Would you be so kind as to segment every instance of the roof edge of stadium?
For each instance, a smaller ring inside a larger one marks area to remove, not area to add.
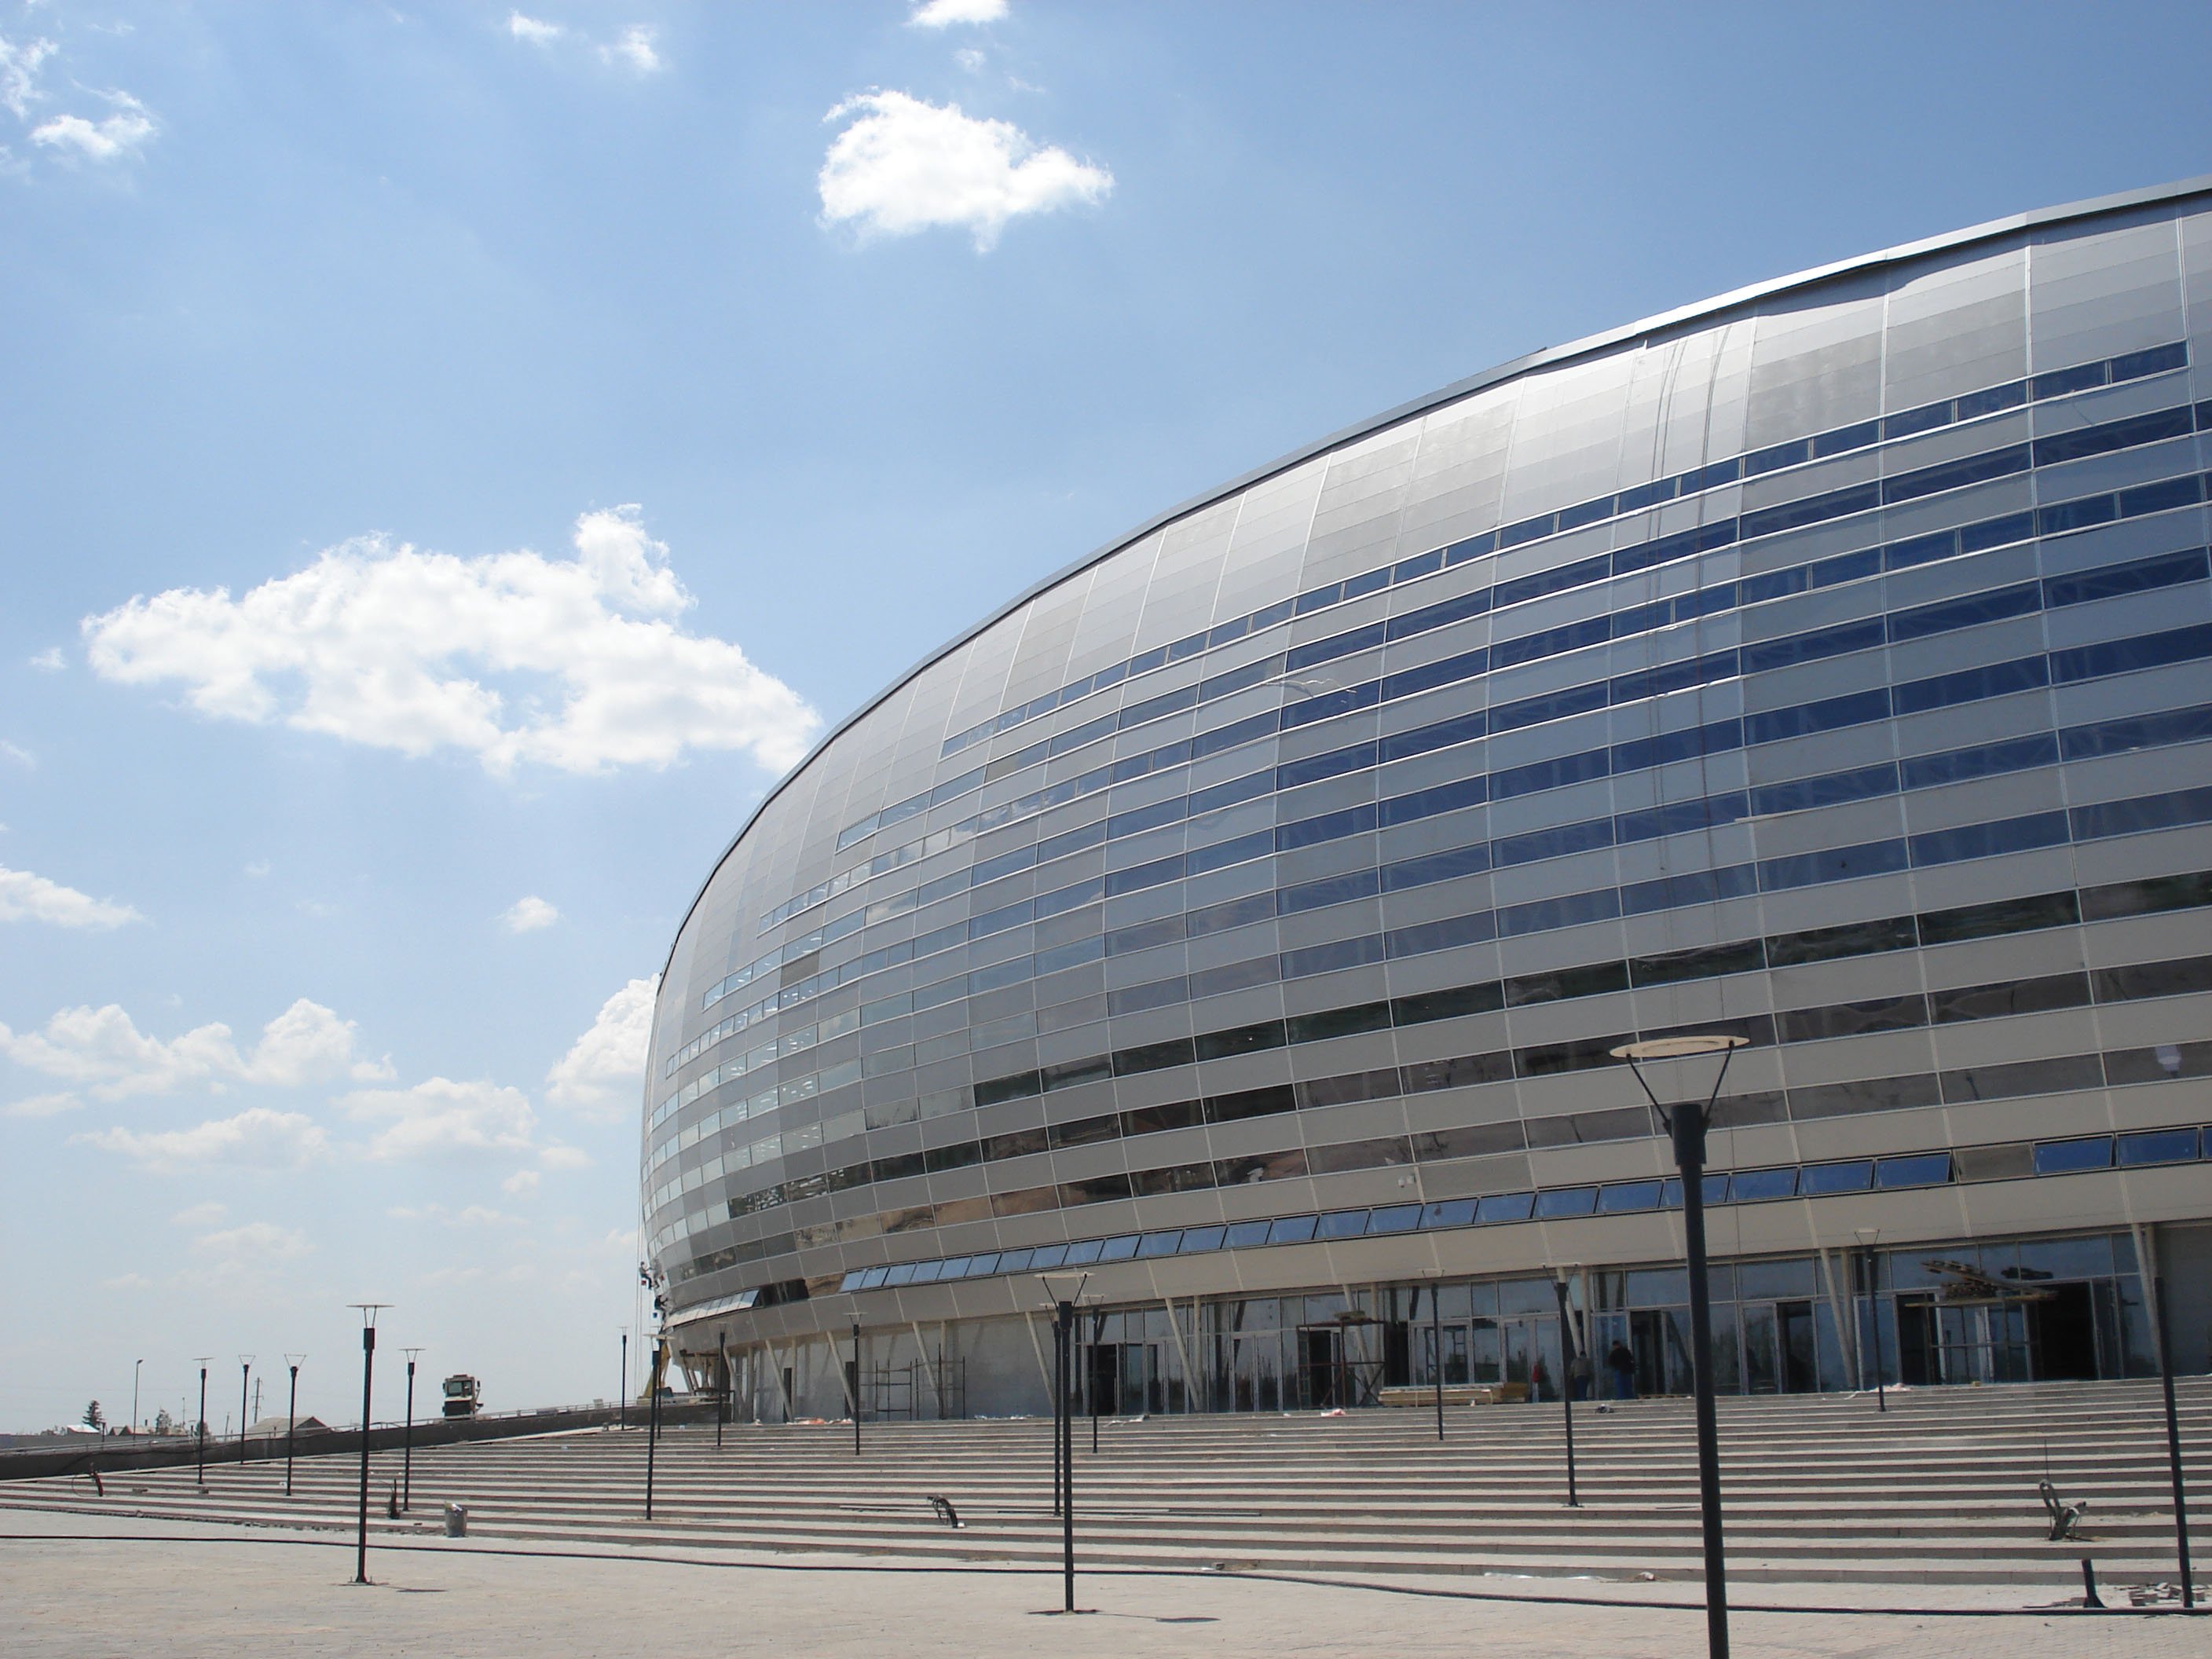
[[[2014,215],[1748,285],[1561,344],[1532,352],[1454,382],[1313,441],[1154,515],[1117,538],[1041,578],[993,611],[920,659],[832,727],[763,795],[702,880],[674,935],[662,972],[673,960],[675,946],[720,870],[763,812],[830,744],[923,672],[1051,588],[1165,527],[1270,477],[1442,406],[1533,372],[1601,354],[1643,337],[1661,334],[1700,319],[1715,317],[1788,292],[2037,229],[2120,214],[2136,209],[2212,193],[2212,173]]]

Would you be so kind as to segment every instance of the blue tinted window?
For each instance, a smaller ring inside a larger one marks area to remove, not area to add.
[[[1957,418],[1962,422],[2021,405],[2027,401],[2027,381],[2021,380],[1964,395],[1956,400]]]
[[[1595,819],[1492,841],[1491,849],[1493,866],[1503,866],[1561,856],[1613,844],[1613,826],[1610,819]]]
[[[2030,464],[2029,447],[2023,443],[1911,471],[1883,481],[1881,500],[1893,503],[1906,501],[2027,470]]]
[[[1310,883],[1293,884],[1278,890],[1278,909],[1285,915],[1342,903],[1376,895],[1378,890],[1378,871],[1369,869],[1352,872]]]
[[[2057,740],[2049,733],[2039,733],[2023,738],[1939,754],[1910,757],[1900,763],[1905,788],[1917,789],[2054,763],[2058,760]]]
[[[1750,477],[1804,462],[1811,458],[1811,440],[1800,439],[1752,453],[1741,458],[1744,477]]]
[[[1279,1218],[1270,1224],[1267,1241],[1272,1244],[1310,1241],[1315,1236],[1318,1218],[1313,1215]]]
[[[1877,574],[1882,568],[1883,552],[1879,547],[1843,554],[1818,562],[1806,568],[1808,585],[1814,588],[1841,585]]]
[[[1622,842],[1650,839],[1707,828],[1742,819],[1748,811],[1746,797],[1741,793],[1729,793],[1694,800],[1680,802],[1641,812],[1623,815],[1616,820],[1616,839]]]
[[[1073,1242],[1067,1248],[1065,1264],[1069,1266],[1085,1265],[1096,1262],[1103,1251],[1105,1241],[1093,1240]]]
[[[1724,897],[1740,896],[1757,890],[1756,872],[1751,865],[1739,865],[1711,871],[1686,872],[1626,885],[1620,890],[1622,910],[1627,914],[1640,914],[1711,902]]]
[[[1378,823],[1387,826],[1416,820],[1483,803],[1488,795],[1487,779],[1479,774],[1425,790],[1389,799],[1379,803]]]
[[[1793,737],[1887,719],[1890,713],[1890,694],[1877,688],[1792,708],[1753,714],[1745,720],[1746,741],[1753,744],[1778,741]]]
[[[1608,688],[1610,701],[1616,703],[1642,701],[1735,675],[1738,671],[1738,653],[1730,650],[1689,659],[1614,678]]]
[[[1489,850],[1486,842],[1471,845],[1393,864],[1383,868],[1382,884],[1383,890],[1395,890],[1433,884],[1489,868]]]
[[[1441,549],[1400,562],[1392,569],[1393,582],[1408,581],[1431,574],[1443,568],[1443,554]]]
[[[1895,686],[1891,696],[1897,714],[1901,715],[2040,687],[2049,683],[2049,668],[2044,657],[2037,656],[1945,674]]]
[[[2063,843],[2069,838],[2066,813],[2059,811],[1914,836],[1910,838],[1912,863],[1917,866],[1932,866]]]
[[[1178,1249],[1179,1254],[1191,1254],[1209,1252],[1222,1248],[1226,1229],[1218,1225],[1184,1229],[1181,1235]]]
[[[1953,417],[1951,404],[1948,400],[1888,416],[1882,421],[1884,437],[1892,440],[1936,428],[1950,423]]]
[[[1232,1249],[1258,1246],[1267,1243],[1271,1224],[1266,1220],[1254,1220],[1229,1224],[1226,1230],[1226,1247]]]
[[[1554,757],[1495,772],[1490,776],[1490,793],[1498,799],[1553,788],[1608,774],[1608,751],[1601,749]]]
[[[2035,1174],[2042,1176],[2105,1169],[2112,1165],[2113,1149],[2112,1137],[2103,1136],[2041,1144],[2035,1146],[2033,1156]]]
[[[1484,589],[1418,609],[1389,619],[1387,627],[1388,638],[1395,640],[1431,631],[1486,612],[1491,607],[1491,591]]]
[[[1375,829],[1377,811],[1373,804],[1364,805],[1276,827],[1275,845],[1278,851],[1340,839]]]
[[[1334,659],[1382,643],[1385,636],[1385,623],[1380,620],[1330,638],[1290,648],[1285,653],[1285,666],[1288,672]]]
[[[1794,567],[1744,578],[1740,586],[1741,603],[1747,605],[1806,591],[1809,584],[1808,573],[1804,567]]]
[[[2051,664],[2055,679],[2061,684],[2212,655],[2212,626],[2200,625],[2128,640],[2108,641],[2052,653]]]
[[[2185,367],[2188,361],[2186,343],[2178,342],[2114,357],[2110,362],[2110,378],[2114,384]]]
[[[1887,1188],[1943,1184],[1950,1180],[1950,1154],[1944,1152],[1885,1158],[1876,1162],[1876,1185]]]
[[[1031,1267],[1036,1252],[1030,1249],[1018,1249],[1002,1253],[999,1258],[997,1270],[1000,1274],[1026,1271]]]
[[[1600,1190],[1598,1209],[1601,1213],[1614,1213],[1648,1210],[1659,1207],[1662,1183],[1656,1180],[1609,1183]]]
[[[1881,550],[1883,568],[1894,571],[1952,556],[1958,550],[1958,536],[1956,531],[1946,530],[1889,544]]]
[[[1873,1168],[1871,1161],[1859,1160],[1806,1166],[1800,1173],[1799,1189],[1801,1195],[1812,1196],[1866,1190],[1871,1184]]]
[[[1330,1212],[1321,1217],[1316,1237],[1323,1239],[1339,1239],[1361,1237],[1367,1231],[1368,1212],[1364,1208]]]
[[[1386,934],[1387,954],[1394,958],[1420,955],[1485,942],[1496,936],[1498,923],[1490,913],[1481,912],[1417,924]]]
[[[1327,692],[1285,705],[1279,714],[1280,726],[1285,730],[1336,717],[1353,710],[1374,706],[1379,699],[1380,690],[1379,682],[1370,681],[1353,687]]]
[[[1504,732],[1602,708],[1607,704],[1607,686],[1601,682],[1505,704],[1491,711],[1489,723],[1492,732]]]
[[[1731,544],[1737,539],[1739,526],[1735,520],[1719,521],[1669,535],[1632,547],[1618,550],[1612,556],[1612,572],[1617,576],[1690,557],[1700,552]],[[1730,462],[1708,471],[1728,473],[1726,478],[1716,477],[1714,483],[1734,481],[1736,464]],[[1709,487],[1700,483],[1696,489]]]
[[[2108,373],[2106,362],[2100,361],[2035,375],[2030,380],[2030,396],[2039,400],[2105,385]]]
[[[2039,508],[2036,516],[2037,532],[2043,536],[2052,536],[2112,521],[2119,517],[2117,497],[2107,495],[2079,499]]]
[[[1500,548],[1509,548],[1537,539],[1553,532],[1555,520],[1553,515],[1547,514],[1502,527],[1497,533]]]
[[[2120,516],[2129,518],[2161,512],[2197,503],[2203,498],[2203,479],[2197,474],[2123,490],[2118,496]]]
[[[1603,580],[1613,572],[1610,556],[1599,556],[1498,583],[1493,589],[1493,605],[1501,609],[1539,596]]]
[[[1740,653],[1742,672],[1747,674],[1863,649],[1883,643],[1883,621],[1877,617],[1746,645]]]
[[[1545,1190],[1537,1194],[1534,1212],[1537,1218],[1559,1218],[1589,1215],[1594,1212],[1597,1197],[1597,1188],[1585,1187],[1572,1188]]]
[[[1059,1267],[1065,1263],[1068,1247],[1060,1243],[1035,1248],[1029,1267],[1034,1271],[1042,1271]]]
[[[2133,592],[2148,590],[2206,579],[2209,573],[2207,550],[2198,549],[2082,571],[2048,579],[2043,584],[2045,603],[2054,608],[2091,601]]]
[[[2139,749],[2197,741],[2212,737],[2212,704],[2152,714],[2121,718],[2067,729],[2061,735],[2067,757],[2128,752]]]
[[[1898,768],[1892,763],[1878,766],[1762,787],[1751,792],[1751,809],[1761,816],[1800,811],[1895,793],[1899,786]]]
[[[1275,783],[1277,789],[1288,788],[1374,766],[1376,759],[1376,744],[1370,742],[1288,763],[1276,769]]]
[[[1611,751],[1612,770],[1617,774],[1646,769],[1685,758],[1740,748],[1743,741],[1743,726],[1741,720],[1730,720],[1618,744]]]
[[[1139,1239],[1136,1253],[1139,1258],[1149,1258],[1177,1253],[1181,1243],[1182,1234],[1179,1230],[1145,1234]]]
[[[2212,789],[2197,789],[2106,803],[2071,809],[2070,817],[2075,839],[2089,840],[2134,834],[2151,830],[2203,822],[2212,816]]]
[[[1414,1229],[1420,1222],[1423,1206],[1416,1203],[1378,1208],[1372,1212],[1367,1230],[1370,1235],[1401,1232]]]
[[[1746,1202],[1792,1197],[1796,1192],[1797,1171],[1794,1167],[1735,1172],[1731,1178],[1731,1196],[1735,1202]]]
[[[1485,735],[1488,727],[1487,711],[1477,710],[1443,721],[1381,739],[1379,746],[1380,757],[1383,762],[1405,758],[1476,739]]]
[[[1388,568],[1370,571],[1346,579],[1342,586],[1342,599],[1350,600],[1379,590],[1389,585],[1391,578]]]
[[[1419,1224],[1423,1230],[1469,1225],[1475,1218],[1476,1203],[1472,1198],[1431,1202],[1423,1206]]]
[[[1896,612],[1887,618],[1891,641],[1901,641],[2034,612],[2041,607],[2041,595],[2036,584],[2027,583]]]
[[[1761,890],[1773,890],[1846,880],[1863,876],[1899,871],[1907,867],[1906,847],[1902,840],[1887,840],[1850,847],[1825,849],[1760,861],[1758,867]]]
[[[1491,665],[1499,668],[1560,654],[1606,641],[1612,635],[1613,623],[1610,617],[1601,615],[1543,631],[1493,642],[1491,647]]]
[[[1382,696],[1385,700],[1395,701],[1434,688],[1479,677],[1490,665],[1489,653],[1479,649],[1432,663],[1420,665],[1389,674],[1382,680]]]
[[[1529,1218],[1534,1209],[1534,1195],[1532,1192],[1487,1195],[1480,1201],[1475,1218],[1484,1224],[1524,1220]]]
[[[1340,596],[1341,584],[1332,585],[1299,594],[1294,602],[1294,615],[1303,615],[1335,603]]]
[[[1883,498],[1881,488],[1868,483],[1744,514],[1740,521],[1742,536],[1747,539],[1878,507]]]
[[[2035,465],[2041,466],[2142,445],[2189,434],[2194,427],[2190,409],[2185,406],[2129,417],[2037,438],[2033,445]]]
[[[2033,514],[2021,513],[1965,526],[1959,531],[1960,550],[1965,554],[2026,540],[2034,532]]]
[[[1492,552],[1496,545],[1495,532],[1486,532],[1451,544],[1445,550],[1447,566],[1453,565]]]
[[[1704,1203],[1709,1206],[1729,1202],[1729,1177],[1726,1175],[1708,1174],[1701,1179],[1701,1194]],[[1681,1208],[1684,1187],[1679,1177],[1669,1177],[1662,1183],[1660,1208]]]
[[[2124,1166],[2159,1164],[2192,1160],[2199,1156],[2199,1132],[2194,1127],[2142,1132],[2120,1135],[2118,1144],[2118,1162]]]

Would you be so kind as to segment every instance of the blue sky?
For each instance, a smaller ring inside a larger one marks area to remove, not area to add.
[[[2204,8],[1063,4],[1038,0],[827,4],[0,4],[0,1429],[68,1420],[94,1395],[119,1419],[143,1357],[143,1413],[178,1408],[203,1353],[235,1397],[238,1355],[304,1351],[303,1407],[349,1415],[356,1300],[392,1301],[386,1343],[484,1376],[495,1407],[608,1395],[634,1294],[637,1060],[650,979],[708,865],[781,767],[912,661],[1030,582],[1161,509],[1316,436],[1501,360],[1763,278],[2014,211],[2212,171]]]

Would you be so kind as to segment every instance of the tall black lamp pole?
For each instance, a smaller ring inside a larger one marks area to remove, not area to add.
[[[1882,1321],[1879,1298],[1878,1261],[1874,1246],[1879,1236],[1879,1228],[1862,1228],[1855,1231],[1862,1244],[1867,1304],[1873,1325],[1874,1356],[1879,1413],[1886,1414],[1886,1365],[1882,1334]]]
[[[248,1383],[253,1356],[241,1354],[241,1406],[240,1418],[240,1443],[239,1461],[242,1463],[247,1460],[247,1413]]]
[[[628,1375],[627,1357],[628,1333],[625,1326],[621,1331],[621,1384],[617,1396],[617,1427],[626,1427],[626,1415]]]
[[[370,1448],[373,1405],[373,1368],[375,1343],[374,1320],[378,1313],[392,1304],[349,1304],[363,1313],[362,1346],[363,1358],[363,1401],[362,1415],[357,1541],[356,1584],[367,1585],[366,1559],[370,1474]]]
[[[196,1427],[197,1453],[197,1483],[200,1496],[206,1494],[205,1480],[207,1424],[206,1401],[207,1367],[211,1357],[196,1357],[195,1363],[198,1364],[200,1387],[198,1414]]]
[[[646,1476],[644,1519],[652,1521],[657,1440],[660,1417],[660,1372],[665,1360],[666,1337],[663,1334],[659,1339],[648,1380],[648,1440]]]
[[[296,1402],[297,1380],[301,1363],[305,1357],[303,1353],[286,1355],[289,1375],[286,1458],[286,1476],[285,1494],[289,1498],[293,1493],[293,1470],[294,1441],[296,1426]]]
[[[2164,1281],[2154,1255],[2148,1259],[2136,1264],[2152,1302],[2151,1310],[2160,1375],[2182,1602],[2185,1611],[2193,1611],[2196,1605],[2182,1455]],[[2154,1232],[2149,1243],[2155,1245]]]
[[[1711,1659],[1727,1659],[1729,1652],[1717,1443],[1707,1246],[1704,1208],[1704,1176],[1707,1128],[1734,1049],[1747,1045],[1748,1038],[1726,1033],[1663,1037],[1626,1044],[1611,1050],[1613,1056],[1628,1061],[1637,1080],[1671,1135],[1681,1182],[1693,1350],[1692,1355],[1709,1651]],[[1671,1110],[1659,1102],[1643,1074],[1639,1061],[1681,1058],[1717,1053],[1723,1058],[1707,1102],[1680,1103]]]
[[[1092,1357],[1086,1376],[1085,1392],[1090,1401],[1091,1451],[1094,1456],[1099,1452],[1099,1403],[1095,1395],[1097,1352],[1103,1342],[1103,1333],[1107,1314],[1103,1307],[1093,1308],[1091,1317]],[[1170,1306],[1170,1319],[1175,1316]]]
[[[861,1414],[860,1410],[861,1370],[860,1323],[855,1318],[851,1324],[853,1351],[852,1373],[853,1379],[851,1407],[853,1411],[854,1454],[858,1458],[861,1454]]]
[[[402,1350],[406,1356],[406,1396],[404,1425],[403,1431],[403,1474],[401,1510],[404,1514],[411,1510],[411,1448],[412,1400],[416,1369],[416,1357],[422,1351],[419,1346]]]
[[[1077,1340],[1076,1309],[1089,1275],[1076,1273],[1040,1275],[1054,1310],[1055,1405],[1054,1428],[1057,1468],[1058,1511],[1062,1522],[1064,1613],[1074,1613],[1074,1526],[1073,1483],[1073,1382]]]
[[[1554,1268],[1553,1281],[1560,1328],[1562,1389],[1567,1485],[1566,1507],[1580,1507],[1577,1486],[1572,1398],[1577,1355],[1576,1343],[1570,1313],[1566,1269]]]
[[[1443,1391],[1444,1388],[1444,1353],[1441,1334],[1441,1282],[1432,1282],[1430,1286],[1431,1296],[1431,1379],[1435,1390],[1435,1409],[1437,1436],[1440,1443],[1445,1438]]]

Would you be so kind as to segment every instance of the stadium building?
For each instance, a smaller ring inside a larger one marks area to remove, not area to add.
[[[2179,1364],[2204,1370],[2212,1310],[2212,179],[2020,216],[1761,285],[1505,365],[1326,440],[1164,515],[1014,599],[846,720],[752,814],[691,905],[661,979],[641,1136],[645,1230],[678,1362],[760,1415],[973,1415],[1047,1409],[1044,1272],[1085,1272],[1080,1376],[1094,1410],[1167,1413],[1361,1407],[1393,1383],[1498,1381],[1557,1397],[1563,1312],[1583,1353],[1627,1347],[1642,1390],[1686,1391],[1690,1370],[1681,1217],[1668,1144],[1615,1046],[1685,1030],[1743,1036],[1718,1100],[1709,1177],[1717,1373],[1724,1392],[2142,1375],[2155,1365],[2144,1279],[2164,1273]],[[1652,1067],[1662,1098],[1708,1089],[1710,1058]]]

